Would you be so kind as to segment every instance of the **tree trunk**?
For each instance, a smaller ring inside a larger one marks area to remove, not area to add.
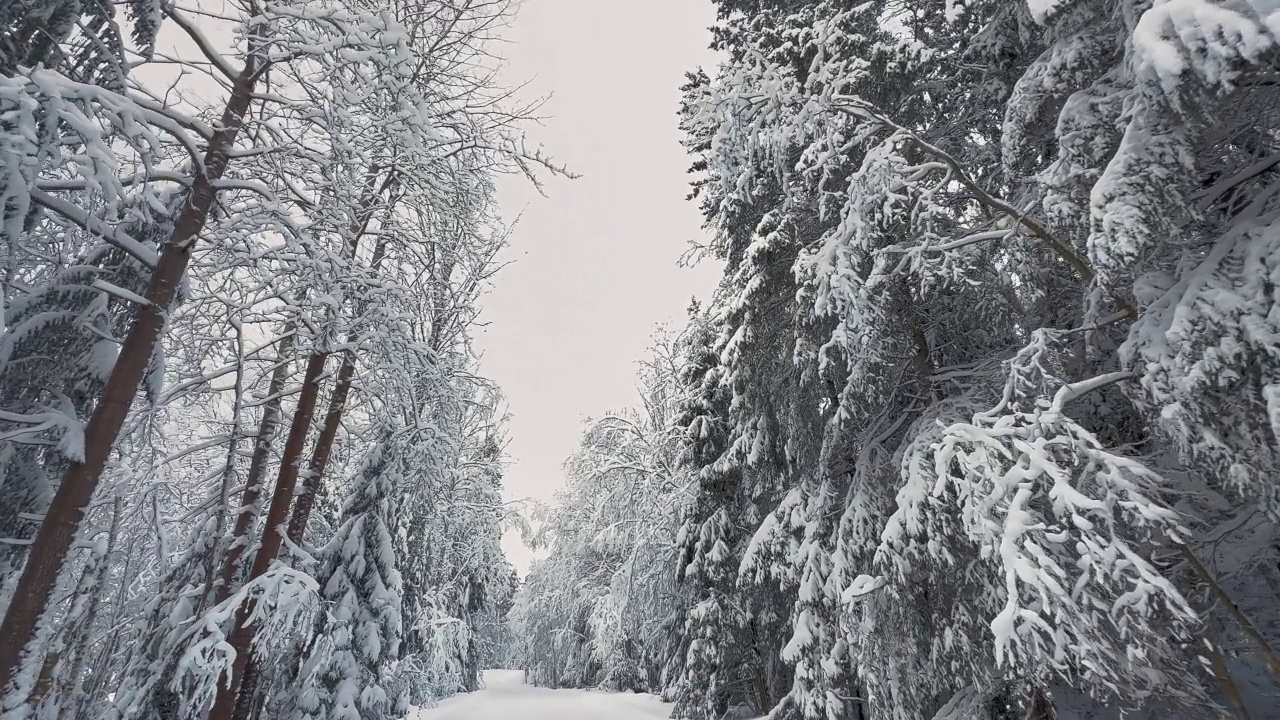
[[[337,376],[323,426],[315,445],[301,492],[297,496],[286,534],[292,544],[300,544],[322,483],[323,477],[341,422],[354,373],[355,365],[354,353],[348,352]],[[251,661],[245,666],[232,720],[247,720],[252,716],[258,679],[257,666]]]
[[[1051,700],[1042,689],[1036,689],[1031,695],[1029,712],[1026,719],[1031,720],[1054,720],[1056,717],[1056,712]]]
[[[283,540],[283,532],[299,473],[299,466],[316,405],[320,379],[328,354],[323,352],[314,352],[309,359],[297,405],[282,455],[281,465],[264,526],[262,541],[247,579],[251,581],[263,575],[277,555]],[[235,654],[229,679],[221,685],[208,720],[230,720],[235,709],[240,683],[248,664],[255,629],[246,623],[254,608],[254,600],[249,600],[240,606],[236,614],[229,642]]]
[[[38,706],[48,694],[53,685],[55,672],[61,657],[56,651],[45,657],[35,683],[29,696],[29,701],[32,706]]]
[[[338,374],[322,429],[314,448],[301,494],[298,495],[288,527],[287,538],[296,545],[302,542],[310,514],[314,507],[341,423],[355,368],[355,354],[348,351]]]
[[[60,572],[145,373],[165,325],[165,319],[190,260],[193,245],[204,226],[217,193],[216,182],[222,177],[229,160],[229,153],[242,126],[263,61],[258,49],[251,46],[244,68],[235,79],[228,102],[205,153],[201,170],[195,174],[189,195],[155,267],[146,295],[147,304],[141,307],[84,432],[84,459],[70,464],[38,530],[11,603],[0,626],[0,694],[10,693],[28,644],[35,638],[37,627],[54,590]]]
[[[221,574],[221,580],[214,597],[214,605],[224,602],[231,594],[242,557],[249,544],[249,533],[261,510],[260,505],[263,488],[262,480],[267,466],[274,437],[280,424],[282,395],[289,373],[289,367],[294,339],[293,328],[290,324],[285,330],[286,334],[281,340],[277,357],[277,365],[273,372],[247,476],[240,507]]]
[[[248,720],[255,715],[254,711],[258,695],[257,691],[260,677],[255,659],[251,657],[246,665],[237,696],[232,716],[233,720]]]
[[[341,421],[354,374],[356,358],[354,350],[349,350],[339,371],[321,432],[313,451],[303,489],[299,495],[289,522],[286,536],[295,545],[301,543],[309,517],[314,505]],[[368,171],[366,178],[367,189],[362,195],[359,218],[350,228],[351,235],[347,247],[349,259],[356,259],[360,241],[368,227],[377,197],[396,182],[396,172],[390,172],[378,190],[374,190],[380,170],[376,165]],[[259,683],[256,665],[251,662],[246,665],[240,680],[241,690],[236,694],[234,706],[231,710],[231,720],[247,720],[253,713],[256,689]],[[379,240],[374,248],[369,267],[376,273],[386,253],[386,240]],[[211,715],[210,720],[222,720]]]

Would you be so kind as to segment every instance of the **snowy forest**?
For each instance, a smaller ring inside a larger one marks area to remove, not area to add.
[[[531,111],[494,80],[489,44],[511,10],[506,0],[342,0],[331,3],[247,0],[223,13],[206,4],[147,0],[7,0],[0,4],[0,229],[3,240],[3,331],[0,335],[0,681],[3,718],[145,720],[394,718],[437,697],[468,689],[506,646],[503,622],[516,580],[498,544],[511,519],[501,495],[503,423],[499,389],[476,373],[470,332],[508,234],[495,215],[492,179],[500,173],[525,174],[532,182],[559,171],[524,146],[522,129]]]
[[[686,720],[765,716],[778,720],[1048,720],[1052,718],[1280,718],[1280,483],[1280,6],[1264,0],[716,0],[718,67],[690,72],[679,118],[706,233],[700,252],[726,265],[715,295],[690,311],[687,325],[661,338],[639,376],[640,403],[593,420],[565,467],[568,485],[539,530],[543,556],[517,594],[510,618],[518,662],[538,684],[660,692]]]
[[[498,46],[516,0],[0,0],[0,720],[394,720],[481,686],[482,669],[509,666],[537,686],[658,694],[679,720],[1071,720],[1091,718],[1280,719],[1280,236],[1280,3],[1260,0],[712,0],[714,67],[689,68],[677,116],[704,231],[686,259],[724,267],[717,289],[654,339],[631,407],[595,410],[564,470],[558,501],[530,521],[504,495],[507,429],[502,389],[485,375],[474,344],[482,306],[517,235],[497,205],[498,177],[541,185],[573,174],[526,140],[541,107],[505,81]],[[500,546],[512,528],[525,528],[538,558],[522,579]]]

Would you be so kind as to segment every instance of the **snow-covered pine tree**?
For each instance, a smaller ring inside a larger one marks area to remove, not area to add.
[[[397,454],[403,449],[392,433],[388,433],[371,448],[343,509],[341,525],[322,553],[317,579],[325,609],[317,628],[313,648],[301,671],[297,702],[297,717],[307,720],[376,720],[400,716],[406,708],[390,687],[389,666],[398,657],[403,631],[403,585],[397,565],[394,530],[397,524],[397,496],[406,480]]]
[[[129,22],[122,28],[117,15],[117,5],[109,3],[82,3],[75,0],[18,0],[0,9],[0,76],[10,77],[26,69],[42,66],[55,70],[79,82],[100,85],[114,91],[122,90],[131,64],[126,47],[130,44],[145,57],[150,55],[162,21],[162,8],[159,0],[130,0],[121,4]],[[121,29],[129,30],[128,37]]]

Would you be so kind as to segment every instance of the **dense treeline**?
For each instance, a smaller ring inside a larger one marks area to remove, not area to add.
[[[202,3],[18,0],[0,3],[0,607],[0,715],[6,719],[393,718],[438,696],[476,687],[479,672],[505,651],[504,617],[516,585],[498,542],[507,519],[501,496],[503,431],[498,388],[477,375],[469,334],[507,234],[495,217],[493,180],[497,173],[555,170],[524,150],[521,128],[529,112],[495,81],[491,41],[510,13],[507,0],[359,0]],[[157,46],[184,48],[177,58]]]
[[[644,373],[642,407],[593,422],[568,466],[569,488],[543,530],[547,553],[518,594],[511,618],[520,661],[540,684],[649,689],[675,700],[677,717],[712,719],[731,713],[786,718],[918,718],[1277,717],[1280,559],[1276,473],[1280,457],[1280,84],[1280,12],[1254,0],[993,0],[868,3],[798,0],[717,0],[719,68],[688,78],[681,116],[710,240],[705,250],[726,263],[718,291]]]

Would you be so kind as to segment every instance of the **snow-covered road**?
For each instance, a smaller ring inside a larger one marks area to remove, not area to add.
[[[523,675],[519,671],[491,670],[485,673],[485,689],[447,699],[435,708],[419,710],[413,720],[662,720],[669,717],[671,706],[650,695],[611,693],[581,690],[552,690],[523,684]]]

